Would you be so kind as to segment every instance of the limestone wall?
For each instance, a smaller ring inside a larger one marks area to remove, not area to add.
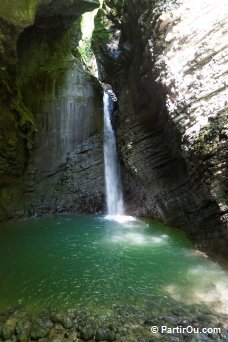
[[[227,30],[227,1],[210,2],[210,0],[188,1],[161,1],[132,0],[125,2],[118,1],[119,8],[114,1],[105,1],[106,17],[111,21],[114,43],[119,36],[117,47],[110,41],[102,46],[108,52],[112,46],[112,56],[109,60],[113,67],[112,77],[107,70],[106,77],[115,85],[119,100],[119,112],[117,116],[117,131],[119,148],[125,185],[125,195],[129,212],[157,217],[169,224],[184,228],[197,247],[213,253],[226,255],[227,233],[227,94],[226,66],[227,48],[226,44]],[[137,194],[133,191],[137,188]]]
[[[99,1],[95,0],[65,1],[67,0],[37,1],[1,1],[0,8],[0,84],[1,88],[0,97],[0,177],[0,220],[64,210],[76,211],[76,207],[82,210],[81,199],[74,194],[74,188],[72,183],[71,198],[64,202],[65,187],[60,185],[66,181],[66,177],[63,173],[70,154],[82,143],[101,130],[102,126],[102,108],[99,95],[95,89],[93,77],[85,71],[77,50],[78,44],[82,34],[80,28],[81,14],[87,11],[91,11],[99,6]],[[82,192],[83,204],[87,195],[85,187]],[[88,181],[88,192],[92,195],[91,187]],[[102,206],[101,202],[97,202],[97,208]],[[65,203],[64,208],[58,202]],[[98,189],[94,189],[95,197]]]

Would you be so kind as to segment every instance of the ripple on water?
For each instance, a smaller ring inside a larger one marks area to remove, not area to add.
[[[137,245],[158,246],[163,245],[167,243],[169,239],[167,235],[156,236],[150,237],[152,236],[146,236],[142,233],[136,232],[120,232],[117,234],[113,234],[108,240],[108,242],[117,243],[121,243],[128,244]]]
[[[222,307],[221,303],[227,298],[227,273],[207,258],[195,254],[185,236],[177,230],[170,229],[155,221],[144,221],[129,217],[116,221],[110,218],[98,217],[79,217],[75,216],[65,217],[57,217],[36,219],[0,225],[0,301],[2,308],[19,304],[38,309],[42,309],[47,306],[72,307],[76,306],[109,308],[114,304],[143,306],[146,299],[152,295],[163,296],[168,293],[174,298],[191,302],[203,301],[213,302],[217,300],[218,307]]]

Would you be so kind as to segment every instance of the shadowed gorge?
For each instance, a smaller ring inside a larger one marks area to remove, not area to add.
[[[0,283],[0,342],[46,342],[111,341],[126,342],[227,340],[228,288],[227,258],[228,254],[228,196],[227,150],[228,136],[227,85],[227,59],[228,5],[226,0],[11,0],[0,0]],[[199,329],[194,332],[171,330],[176,327]]]
[[[227,101],[226,72],[226,35],[227,25],[225,11],[220,9],[228,7],[223,1],[219,1],[220,6],[204,1],[199,3],[185,1],[179,5],[174,1],[155,1],[152,6],[146,1],[116,3],[107,0],[102,16],[108,23],[111,36],[105,41],[100,41],[95,50],[98,61],[108,68],[100,68],[102,72],[100,76],[104,81],[115,85],[119,101],[116,127],[118,144],[124,178],[124,185],[128,210],[136,215],[155,216],[172,225],[182,227],[199,248],[227,256]]]

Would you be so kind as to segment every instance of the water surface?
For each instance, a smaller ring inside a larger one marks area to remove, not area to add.
[[[119,223],[102,217],[78,216],[58,216],[54,217],[29,219],[20,222],[0,224],[0,308],[4,309],[19,304],[25,306],[27,310],[38,311],[51,306],[63,308],[81,307],[93,310],[108,310],[114,305],[125,305],[131,304],[142,307],[151,296],[164,296],[168,294],[180,300],[192,302],[198,302],[202,300],[209,300],[221,308],[225,304],[227,280],[227,273],[217,264],[202,256],[197,255],[183,233],[178,230],[168,228],[155,221],[136,221]]]

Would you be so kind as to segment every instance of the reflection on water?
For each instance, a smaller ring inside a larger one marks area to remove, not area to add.
[[[115,304],[127,305],[132,304],[142,307],[146,301],[153,295],[159,297],[169,294],[178,300],[191,303],[202,301],[209,302],[218,309],[224,311],[227,307],[227,274],[220,266],[201,255],[196,255],[192,249],[190,243],[180,231],[168,228],[155,221],[132,219],[115,220],[105,217],[90,217],[65,216],[49,218],[31,219],[15,223],[0,224],[0,307],[5,308],[19,304],[24,304],[27,309],[38,310],[48,306],[70,307],[79,306],[86,308],[102,308],[107,311]]]
[[[110,238],[110,242],[118,243],[119,242],[131,244],[147,245],[154,246],[158,246],[167,243],[168,239],[168,235],[163,234],[160,236],[146,236],[142,233],[126,232],[125,233],[117,234],[113,234]]]
[[[196,265],[187,267],[186,271],[183,275],[185,282],[190,285],[184,288],[179,284],[170,284],[164,287],[164,290],[176,300],[181,301],[183,298],[183,294],[185,297],[186,303],[190,304],[193,303],[204,303],[212,305],[214,309],[220,312],[228,313],[228,274],[217,264],[207,260],[207,262],[202,265]],[[195,253],[190,253],[186,251],[186,256],[193,255]],[[201,257],[205,258],[205,255],[200,255]],[[199,259],[202,263],[205,260]],[[183,290],[187,291],[187,295],[184,291]]]

